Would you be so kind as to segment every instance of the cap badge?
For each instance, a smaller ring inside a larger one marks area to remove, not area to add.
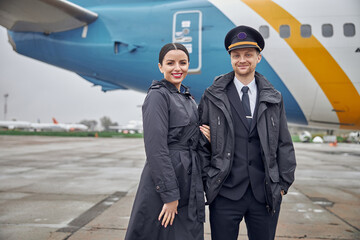
[[[241,32],[237,35],[238,39],[242,40],[246,38],[247,36],[248,35],[244,32]]]

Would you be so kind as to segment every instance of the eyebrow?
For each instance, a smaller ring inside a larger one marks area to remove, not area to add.
[[[176,61],[173,59],[165,59],[165,61]],[[180,59],[179,61],[187,61],[187,59],[185,57],[184,59]]]

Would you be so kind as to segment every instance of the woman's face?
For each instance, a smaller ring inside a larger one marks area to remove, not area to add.
[[[163,73],[166,80],[170,82],[174,85],[179,89],[183,80],[184,80],[188,72],[189,64],[188,58],[184,51],[180,50],[170,50],[164,57],[164,58],[161,65],[160,62],[158,65],[161,73]]]

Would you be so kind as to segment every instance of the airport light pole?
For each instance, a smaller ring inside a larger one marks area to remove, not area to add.
[[[9,94],[7,93],[5,94],[4,95],[5,100],[4,105],[4,120],[6,121],[7,107],[7,99],[9,96]]]

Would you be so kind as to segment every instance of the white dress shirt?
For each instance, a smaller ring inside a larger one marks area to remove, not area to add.
[[[249,87],[248,96],[249,94],[250,108],[252,116],[254,115],[255,105],[256,105],[257,93],[257,87],[256,83],[255,78],[247,85]],[[233,81],[234,81],[235,86],[240,97],[240,101],[242,98],[243,93],[241,90],[243,86],[246,86],[235,77],[237,76],[235,76]]]

